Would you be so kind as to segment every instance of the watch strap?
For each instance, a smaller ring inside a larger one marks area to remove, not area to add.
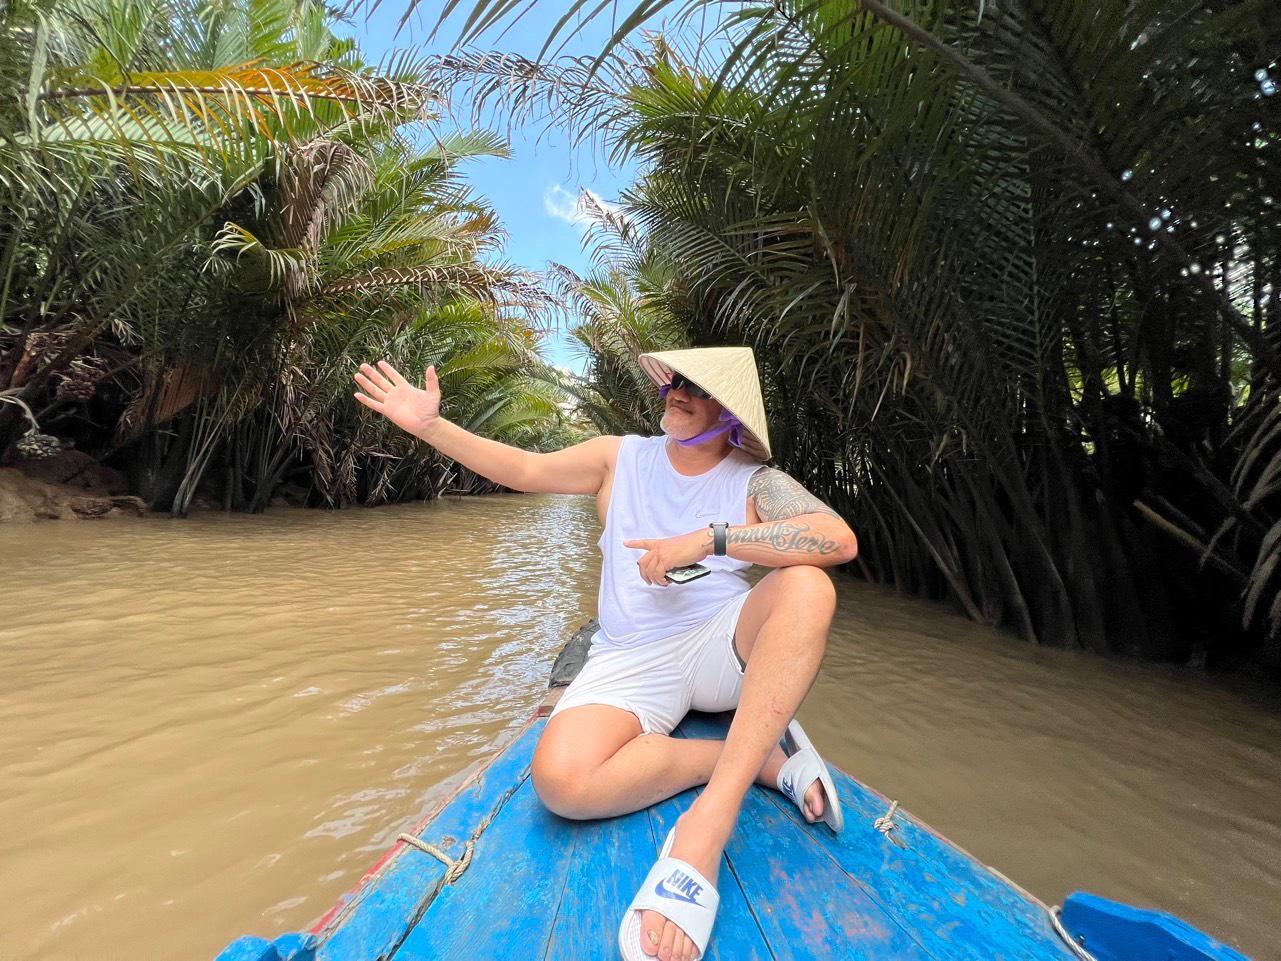
[[[709,526],[713,533],[713,552],[715,556],[726,556],[727,552],[727,538],[729,526],[728,522],[713,522]]]

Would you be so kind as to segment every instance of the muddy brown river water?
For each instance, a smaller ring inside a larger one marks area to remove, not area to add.
[[[234,936],[306,928],[424,811],[435,785],[483,756],[494,739],[524,721],[543,696],[549,664],[572,632],[594,612],[598,524],[586,498],[510,496],[332,513],[281,509],[262,517],[203,515],[182,523],[163,519],[45,524],[0,529],[0,959],[210,958]],[[822,675],[800,715],[824,754],[1050,904],[1077,889],[1174,912],[1259,960],[1281,958],[1281,708],[1275,698],[1214,685],[1193,673],[1035,648],[968,622],[936,606],[896,596],[841,576],[840,605]]]

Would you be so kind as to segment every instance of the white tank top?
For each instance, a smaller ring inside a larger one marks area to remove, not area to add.
[[[678,474],[667,456],[665,435],[649,438],[630,435],[622,439],[603,532],[599,544],[603,557],[598,613],[601,630],[593,640],[593,653],[634,647],[688,630],[704,622],[731,599],[750,589],[745,572],[752,563],[727,557],[710,556],[701,562],[713,573],[686,584],[648,585],[640,576],[637,563],[645,551],[622,547],[626,540],[666,538],[706,529],[712,521],[727,521],[732,527],[745,525],[748,480],[763,464],[736,448],[712,469],[695,477]]]

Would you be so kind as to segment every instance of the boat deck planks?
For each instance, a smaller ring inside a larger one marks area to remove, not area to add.
[[[737,881],[750,903],[756,906],[757,921],[778,957],[823,958],[864,958],[868,961],[945,961],[928,954],[915,938],[869,896],[866,890],[803,833],[829,829],[807,826],[799,833],[791,820],[759,790],[752,790],[746,798],[736,831],[727,851]]]
[[[537,799],[529,777],[529,761],[546,720],[538,719],[414,833],[456,859],[490,814],[493,820],[477,837],[471,866],[454,884],[442,885],[446,867],[430,854],[402,845],[317,929],[316,961],[349,961],[354,958],[417,961],[449,957],[559,959],[616,959],[617,928],[623,911],[653,863],[668,831],[696,795],[692,791],[626,817],[587,822],[567,821],[548,812]],[[904,847],[889,841],[871,825],[887,808],[883,798],[835,770],[846,811],[846,831],[838,837],[823,826],[806,825],[793,805],[775,792],[753,787],[722,864],[718,883],[722,904],[707,957],[711,961],[783,961],[829,957],[947,961],[954,959],[1074,961],[1037,902],[901,812],[895,817]],[[694,737],[723,737],[729,717],[690,715],[677,734]]]
[[[591,958],[600,954],[600,919],[617,910],[618,903],[626,904],[643,881],[653,858],[659,849],[649,817],[625,817],[580,823],[572,833],[573,849],[562,897],[558,906],[546,958]],[[612,865],[612,870],[602,870],[603,865]]]
[[[418,961],[441,961],[452,958],[494,958],[543,957],[552,933],[558,906],[566,889],[569,864],[575,847],[572,832],[564,831],[564,822],[545,809],[527,778],[477,842],[471,866],[457,883],[445,886],[393,957]]]
[[[891,917],[904,920],[927,955],[942,961],[1022,961],[1032,956],[1076,961],[1054,932],[1044,907],[1004,879],[924,826],[899,808],[894,817],[896,842],[886,839],[873,825],[889,808],[889,801],[834,767],[831,771],[845,812],[845,830],[839,835],[807,824],[796,807],[775,791],[751,792],[796,827],[789,833],[780,826],[772,829],[792,845],[802,840],[819,847]],[[696,714],[689,716],[679,731],[684,737],[724,737],[725,720]],[[1045,945],[1043,954],[1029,955],[1029,945]]]
[[[445,865],[429,854],[401,845],[393,849],[393,858],[372,869],[370,877],[315,929],[324,932],[336,926],[317,952],[318,959],[388,958],[403,940],[440,889],[446,870]],[[454,858],[460,857],[465,844],[482,822],[526,781],[536,739],[528,730],[473,778],[440,811],[413,831]]]

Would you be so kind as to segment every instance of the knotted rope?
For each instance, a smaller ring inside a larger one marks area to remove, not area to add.
[[[897,837],[891,837],[891,833],[898,825],[893,819],[899,805],[898,800],[893,800],[887,814],[875,820],[873,825],[875,829],[882,833],[888,840],[897,840]]]
[[[401,833],[397,839],[437,858],[447,867],[443,883],[450,884],[460,878],[470,864],[474,848],[474,840],[469,840],[466,844],[462,856],[456,860],[450,858],[439,848],[409,833]]]
[[[457,859],[452,859],[440,848],[408,833],[400,833],[398,840],[433,856],[447,866],[442,884],[453,884],[464,874],[471,862],[476,842],[482,833],[487,829],[502,806],[500,802],[477,828],[471,837],[465,844],[462,855]]]

